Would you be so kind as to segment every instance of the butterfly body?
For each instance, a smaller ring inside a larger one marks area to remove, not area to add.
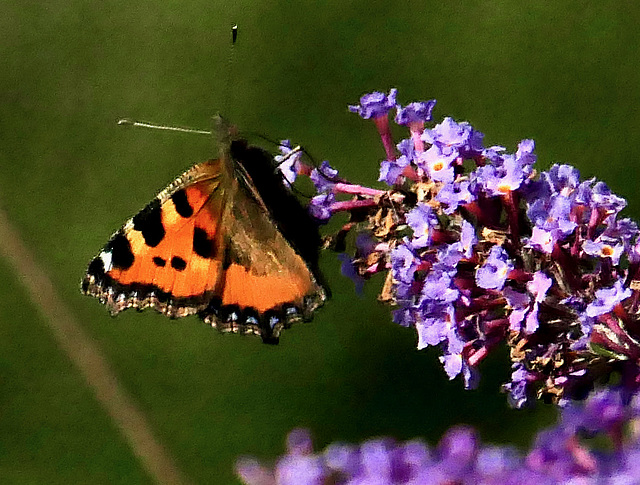
[[[128,308],[144,309],[151,307],[173,318],[197,314],[206,322],[226,332],[259,334],[265,342],[276,343],[281,330],[297,320],[310,318],[312,312],[324,302],[327,294],[317,280],[317,253],[320,240],[316,226],[292,194],[288,194],[280,176],[276,177],[269,154],[240,140],[223,142],[224,149],[220,158],[195,165],[175,180],[141,211],[116,232],[90,264],[82,285],[83,292],[96,297],[107,306],[114,315]]]

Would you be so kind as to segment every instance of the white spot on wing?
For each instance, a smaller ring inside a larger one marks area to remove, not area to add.
[[[112,255],[111,251],[108,252],[102,251],[99,256],[103,262],[104,268],[105,273],[111,271],[113,265],[112,262]]]

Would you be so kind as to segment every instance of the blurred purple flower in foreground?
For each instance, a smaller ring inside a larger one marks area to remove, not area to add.
[[[468,427],[454,427],[447,431],[437,446],[433,447],[418,439],[399,443],[391,439],[381,438],[369,440],[359,445],[333,443],[322,451],[314,453],[310,434],[305,430],[293,430],[288,437],[286,454],[280,457],[273,468],[265,466],[253,458],[241,458],[236,465],[236,473],[246,485],[377,485],[528,484],[549,485],[558,483],[587,485],[592,484],[639,484],[640,470],[640,437],[634,425],[640,415],[639,396],[634,396],[628,405],[621,389],[610,389],[596,392],[586,401],[569,404],[562,412],[557,425],[538,433],[530,450],[524,454],[512,447],[482,444],[475,431]]]
[[[378,92],[365,95],[350,110],[375,123],[385,149],[378,178],[390,187],[384,191],[345,182],[327,162],[310,173],[318,192],[310,204],[311,213],[324,223],[338,212],[351,213],[351,220],[331,239],[355,282],[383,271],[387,276],[379,299],[394,306],[393,321],[416,329],[419,347],[438,347],[441,361],[450,379],[461,374],[467,389],[478,384],[478,365],[499,345],[508,345],[513,372],[511,381],[503,385],[512,405],[522,407],[537,397],[556,402],[587,397],[596,382],[608,380],[614,372],[629,394],[640,388],[640,352],[640,244],[637,224],[618,215],[627,203],[596,179],[581,181],[579,171],[570,165],[555,165],[545,172],[535,171],[534,140],[521,140],[514,154],[499,146],[484,147],[483,134],[467,123],[448,118],[427,129],[436,100],[398,105],[395,88],[389,94]],[[366,251],[348,248],[348,233],[363,235],[372,242]],[[391,119],[407,130],[407,137],[399,142],[392,138]]]

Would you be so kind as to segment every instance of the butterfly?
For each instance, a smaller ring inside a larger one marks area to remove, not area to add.
[[[196,314],[206,322],[224,332],[260,335],[265,343],[277,343],[282,329],[299,320],[309,320],[313,312],[324,303],[327,295],[318,270],[318,251],[321,242],[317,225],[286,184],[281,173],[274,169],[272,156],[263,149],[253,146],[237,136],[224,121],[218,120],[222,151],[219,158],[195,165],[176,179],[112,236],[96,257],[92,259],[82,283],[82,293],[96,297],[115,315],[128,308],[153,308],[170,317],[175,318]]]

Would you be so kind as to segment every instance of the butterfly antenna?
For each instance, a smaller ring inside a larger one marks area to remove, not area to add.
[[[285,181],[289,187],[292,192],[301,197],[307,200],[313,199],[313,195],[306,193],[299,189],[294,185],[291,184],[287,181]]]
[[[259,138],[273,145],[279,146],[282,143],[261,133],[259,133],[255,131],[250,131],[245,133],[247,137],[255,138]]]
[[[231,40],[232,40],[229,52],[228,64],[226,76],[225,90],[224,113],[228,113],[229,107],[230,98],[232,98],[231,94],[233,74],[235,62],[234,47],[236,43],[238,35],[238,27],[236,23],[231,29]]]
[[[212,135],[212,131],[201,130],[183,127],[172,126],[162,125],[157,124],[138,121],[134,121],[129,119],[121,119],[117,122],[118,125],[138,127],[167,131],[170,131],[186,133],[199,134]]]

